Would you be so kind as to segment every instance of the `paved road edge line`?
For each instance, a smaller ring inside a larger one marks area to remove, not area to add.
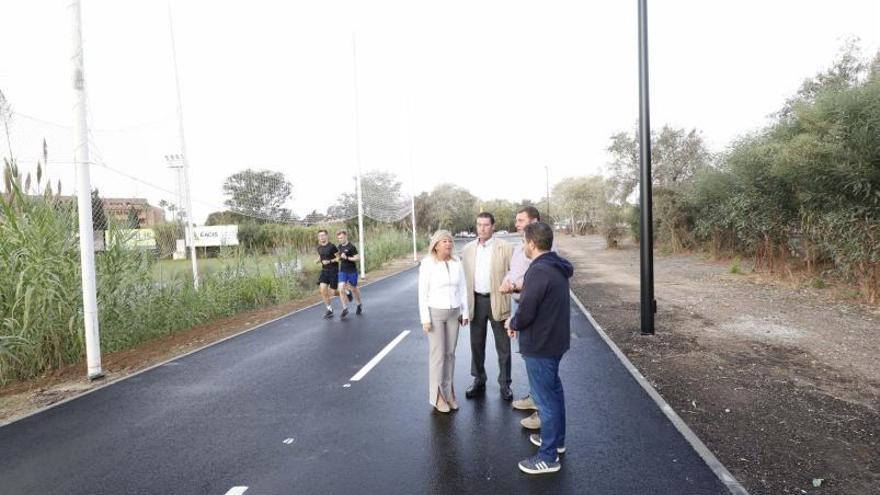
[[[639,371],[607,334],[589,312],[574,292],[570,289],[570,296],[604,341],[614,353],[636,381],[654,401],[674,426],[682,435],[706,464],[733,495],[749,495],[748,492],[691,429]]]
[[[295,310],[271,320],[259,324],[205,345],[155,364],[127,375],[109,381],[93,388],[51,404],[21,416],[5,422],[0,422],[0,429],[7,426],[31,417],[103,389],[144,373],[199,352],[211,347],[284,319],[301,312],[323,304],[322,300],[308,306]],[[365,283],[360,287],[365,287],[407,272],[419,265],[413,265],[402,270]]]

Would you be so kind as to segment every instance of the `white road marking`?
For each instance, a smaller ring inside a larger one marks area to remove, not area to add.
[[[404,330],[381,351],[350,379],[350,381],[359,381],[374,367],[401,341],[411,332],[408,330]]]
[[[232,488],[224,495],[241,495],[245,493],[246,490],[247,492],[248,487],[244,486],[237,486]]]
[[[294,439],[292,438],[288,438],[284,440],[283,443],[289,445],[293,443],[294,441]]]
[[[345,388],[350,388],[351,386],[351,384],[349,383],[347,383],[342,386]]]

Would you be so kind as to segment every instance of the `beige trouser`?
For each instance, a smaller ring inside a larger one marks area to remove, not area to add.
[[[433,405],[437,405],[438,397],[442,395],[447,403],[455,398],[453,380],[455,361],[455,353],[459,332],[459,325],[460,308],[448,309],[429,308],[431,321],[431,330],[428,334],[429,352],[429,402]]]

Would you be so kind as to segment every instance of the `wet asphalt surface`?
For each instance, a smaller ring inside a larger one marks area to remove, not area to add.
[[[225,494],[234,486],[248,487],[245,494],[418,494],[422,493],[723,494],[726,489],[631,376],[572,303],[572,348],[562,360],[561,375],[566,394],[567,448],[560,473],[531,477],[518,471],[517,462],[535,452],[519,422],[527,413],[514,410],[498,396],[497,363],[491,336],[487,347],[488,392],[484,398],[465,400],[464,391],[471,380],[468,332],[463,328],[458,344],[455,381],[461,410],[447,415],[434,412],[427,399],[427,341],[420,329],[417,307],[417,270],[413,269],[363,288],[365,316],[322,320],[323,307],[314,307],[30,417],[0,428],[0,494]],[[359,382],[348,380],[405,329],[412,332]],[[513,393],[518,398],[528,391],[524,363],[517,353],[513,362]]]

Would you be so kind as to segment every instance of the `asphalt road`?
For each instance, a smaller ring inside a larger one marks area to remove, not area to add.
[[[535,477],[520,473],[516,463],[536,451],[518,421],[526,415],[498,398],[497,363],[490,337],[487,352],[488,391],[484,399],[466,400],[463,393],[469,382],[469,335],[463,330],[459,341],[455,383],[462,409],[449,415],[437,414],[427,402],[427,341],[420,329],[416,305],[417,270],[413,269],[363,288],[365,316],[322,320],[323,307],[312,307],[242,335],[0,428],[0,494],[255,494],[456,493],[722,494],[728,491],[616,357],[572,303],[572,347],[562,361],[561,374],[567,398],[567,449],[560,473]],[[512,384],[517,398],[527,391],[524,363],[515,355]],[[357,382],[350,379],[397,337],[400,342]]]

